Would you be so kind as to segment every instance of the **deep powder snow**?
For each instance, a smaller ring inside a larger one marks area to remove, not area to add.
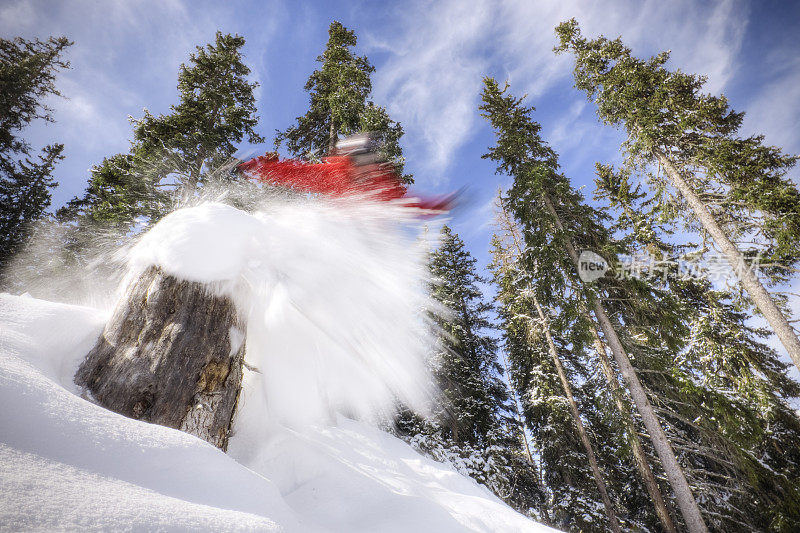
[[[501,503],[491,492],[450,468],[420,456],[401,441],[377,429],[372,423],[390,415],[397,398],[421,411],[435,398],[424,364],[435,338],[425,311],[439,312],[428,298],[424,248],[419,225],[402,207],[383,204],[300,201],[272,203],[252,215],[216,202],[180,210],[165,217],[130,249],[128,279],[145,266],[153,263],[182,278],[206,282],[232,297],[248,319],[246,362],[259,371],[247,371],[228,456],[188,434],[118,416],[79,397],[71,376],[102,330],[106,314],[95,309],[0,294],[0,529],[132,530],[443,531],[547,531]]]

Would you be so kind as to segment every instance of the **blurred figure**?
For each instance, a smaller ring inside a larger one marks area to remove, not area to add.
[[[280,160],[276,152],[271,152],[242,163],[237,167],[240,172],[249,177],[260,181],[303,191],[331,196],[350,196],[382,201],[402,200],[407,207],[420,210],[420,215],[433,216],[446,213],[452,207],[454,195],[437,198],[421,198],[409,194],[405,185],[401,181],[393,165],[381,155],[377,138],[371,133],[362,133],[339,140],[333,152],[320,163],[310,163],[292,159]]]

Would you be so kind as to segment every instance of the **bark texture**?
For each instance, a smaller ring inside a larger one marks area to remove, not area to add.
[[[181,280],[166,274],[159,267],[149,267],[127,289],[97,342],[77,371],[75,383],[86,388],[100,405],[128,417],[182,430],[205,440],[225,451],[241,385],[245,329],[231,300],[211,293],[205,284]]]

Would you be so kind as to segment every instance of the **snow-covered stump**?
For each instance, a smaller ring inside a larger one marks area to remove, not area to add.
[[[144,271],[126,290],[98,341],[79,368],[74,382],[90,391],[94,400],[104,407],[129,417],[182,430],[199,437],[225,451],[241,385],[245,328],[231,299],[214,293],[206,284],[182,280],[164,273],[159,267],[151,266]]]

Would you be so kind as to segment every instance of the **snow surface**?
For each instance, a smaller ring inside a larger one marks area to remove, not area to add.
[[[247,372],[228,455],[186,433],[122,417],[81,398],[71,378],[101,332],[107,315],[95,309],[0,293],[0,531],[46,530],[371,531],[552,531],[511,510],[484,487],[449,467],[421,456],[406,444],[371,425],[331,414],[346,407],[359,416],[382,411],[388,394],[414,394],[415,365],[425,348],[424,325],[414,319],[424,301],[404,284],[410,279],[424,281],[407,236],[393,228],[387,234],[382,216],[351,218],[336,211],[305,212],[303,224],[290,211],[271,221],[214,205],[163,219],[172,230],[141,241],[134,255],[142,265],[152,261],[186,277],[197,261],[214,263],[197,266],[197,279],[223,281],[249,313],[247,360],[273,372]],[[300,419],[290,419],[290,404],[270,405],[280,400],[267,392],[282,377],[316,399],[301,409]],[[316,365],[321,375],[311,386],[301,381],[296,365]],[[206,222],[213,220],[249,230],[238,239]],[[307,271],[289,272],[285,267],[306,253]],[[259,258],[264,238],[273,239],[270,255]],[[246,284],[259,299],[241,297]],[[338,333],[323,330],[358,323]],[[354,402],[364,399],[367,407],[359,412]],[[261,297],[280,307],[264,308]],[[345,366],[345,372],[331,367],[331,362]],[[341,252],[342,238],[351,254]],[[217,261],[214,249],[227,256]]]

